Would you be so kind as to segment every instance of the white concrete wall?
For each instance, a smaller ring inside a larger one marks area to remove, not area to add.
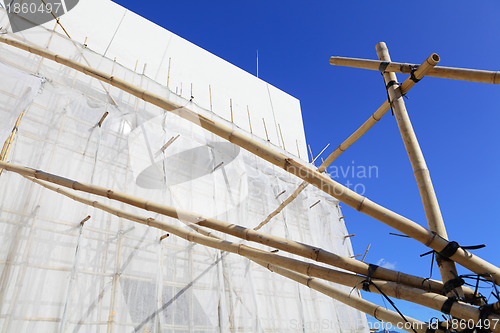
[[[234,122],[240,127],[249,131],[250,127],[247,110],[248,105],[253,133],[266,140],[263,122],[264,118],[270,142],[278,146],[284,147],[277,127],[280,124],[287,151],[295,155],[300,151],[301,158],[307,159],[307,149],[299,101],[295,98],[216,56],[128,10],[108,0],[82,0],[73,10],[61,17],[61,23],[76,42],[83,43],[86,39],[89,48],[112,59],[116,58],[117,62],[132,70],[136,68],[138,72],[142,72],[146,63],[145,74],[162,84],[167,85],[168,68],[170,63],[169,89],[190,99],[192,84],[194,100],[200,106],[210,110],[210,102],[209,85],[212,92],[212,110],[220,116],[229,120],[231,116],[230,109],[230,99],[232,99]],[[47,28],[53,29],[54,21],[45,24]],[[57,31],[63,33],[58,26]]]

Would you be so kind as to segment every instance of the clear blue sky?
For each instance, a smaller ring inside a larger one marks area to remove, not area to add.
[[[433,52],[439,53],[442,66],[500,70],[500,1],[422,1],[418,2],[340,1],[148,1],[119,0],[118,3],[243,69],[254,74],[256,70],[256,50],[259,49],[259,77],[301,100],[306,137],[314,152],[318,153],[328,142],[332,144],[323,156],[331,152],[375,111],[386,97],[381,75],[373,71],[330,66],[328,62],[330,56],[335,55],[376,59],[375,46],[380,40],[387,43],[393,61],[420,63]],[[500,184],[499,165],[500,85],[463,82],[428,77],[423,79],[408,95],[407,107],[430,170],[450,238],[464,245],[487,244],[486,248],[474,252],[495,265],[500,265],[497,241],[500,229],[498,188]],[[338,169],[352,167],[377,167],[379,176],[372,172],[372,178],[350,177],[335,178],[342,183],[361,184],[356,188],[372,200],[426,226],[426,221],[415,180],[394,118],[389,112],[370,132],[341,156],[335,163]],[[424,276],[429,275],[430,257],[418,257],[428,249],[416,241],[387,235],[395,230],[344,205],[343,209],[349,231],[357,235],[353,239],[354,252],[362,254],[368,244],[372,244],[366,260],[372,263],[381,262],[408,273]],[[397,300],[404,313],[422,320],[427,320],[433,315],[424,308]],[[380,296],[365,294],[365,298],[383,304]],[[433,278],[440,278],[435,266]]]

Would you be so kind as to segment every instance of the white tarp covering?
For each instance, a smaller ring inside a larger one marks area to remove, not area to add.
[[[172,235],[160,241],[165,232],[119,218],[69,199],[10,172],[0,174],[0,332],[294,332],[313,331],[336,332],[367,332],[367,324],[364,314],[275,274],[244,258],[191,243]],[[6,140],[21,112],[25,111],[10,151],[7,161],[105,187],[251,228],[255,227],[299,185],[299,179],[197,126],[94,79],[55,63],[2,44],[0,50],[0,144]],[[291,205],[264,227],[262,231],[317,246],[344,256],[352,256],[351,244],[336,200],[309,186]],[[138,74],[55,33],[40,28],[29,36],[37,36],[36,43],[81,62],[87,61],[95,67],[166,97],[220,122],[226,122],[222,118],[177,95],[143,75]],[[92,196],[125,210],[185,227],[180,221]],[[166,149],[162,149],[171,138],[177,138]],[[254,244],[249,244],[267,251],[274,249]],[[87,216],[92,216],[83,226],[79,223]],[[217,234],[236,243],[240,240]],[[230,122],[225,123],[236,130],[242,131]],[[96,125],[107,111],[101,126]]]

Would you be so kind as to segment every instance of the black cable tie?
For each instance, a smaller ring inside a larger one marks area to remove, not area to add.
[[[434,252],[436,252],[442,261],[443,260],[449,260],[449,258],[455,254],[459,247],[465,250],[474,250],[478,249],[483,248],[487,245],[483,244],[471,246],[460,246],[459,243],[458,243],[454,241],[450,241],[445,247],[442,251],[438,252],[432,250],[422,254],[419,256],[422,257],[428,255]]]
[[[450,311],[454,303],[457,301],[455,297],[449,297],[443,304],[441,308],[441,312],[442,312],[448,315],[450,314]]]
[[[442,292],[443,295],[447,295],[449,292],[465,284],[465,282],[461,277],[457,277],[457,278],[449,280],[448,281],[444,283],[444,286]]]
[[[379,70],[381,74],[385,73],[386,68],[387,68],[390,63],[391,62],[383,61],[382,61],[379,66]]]
[[[386,87],[387,99],[390,105],[392,115],[394,116],[394,112],[392,107],[392,103],[393,103],[390,97],[388,90],[390,87],[396,84],[399,86],[400,83],[394,80],[392,80],[386,84]],[[384,74],[382,73],[381,73],[382,75]]]
[[[417,79],[415,76],[415,72],[419,67],[419,65],[410,65],[411,75],[410,73],[410,78],[414,83],[418,83],[421,79]]]

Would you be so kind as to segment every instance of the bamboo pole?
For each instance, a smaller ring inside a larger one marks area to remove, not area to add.
[[[444,239],[448,239],[446,230],[437,199],[426,163],[413,128],[402,96],[397,90],[397,85],[388,86],[390,82],[397,82],[396,73],[384,71],[383,75],[385,84],[388,88],[388,93],[391,99],[394,112],[401,135],[412,166],[413,171],[418,187],[427,219],[429,229]],[[451,261],[438,259],[437,262],[443,283],[453,280],[458,276],[455,263]],[[376,47],[378,57],[382,61],[390,62],[391,60],[387,46],[384,42],[379,42]],[[461,298],[465,297],[461,287],[459,286],[449,292],[448,296],[456,295]]]
[[[311,277],[315,277],[343,285],[376,293],[383,293],[390,297],[406,300],[440,311],[449,299],[445,296],[406,286],[400,283],[373,279],[371,284],[365,287],[366,277],[359,276],[331,269],[321,266],[278,255],[240,244],[205,236],[197,233],[187,231],[181,228],[153,218],[147,218],[112,207],[93,200],[84,198],[66,191],[33,179],[37,183],[45,187],[50,188],[74,200],[94,207],[114,215],[171,233],[188,241],[216,249],[237,254],[253,261],[258,261],[278,266]],[[449,314],[460,319],[471,320],[477,323],[480,317],[480,312],[478,308],[459,301],[454,301],[449,310]],[[500,322],[500,315],[491,314],[486,317],[493,322]],[[500,333],[500,325],[496,325],[492,332]]]
[[[450,79],[493,84],[500,84],[500,71],[492,71],[447,67],[437,66],[430,70],[426,75],[427,76]],[[334,56],[330,58],[330,65],[360,68],[379,71],[382,61],[344,57]],[[405,63],[391,62],[386,66],[386,71],[392,72],[409,74],[416,65]]]
[[[0,36],[0,42],[10,45],[41,56],[74,69],[99,80],[105,82],[157,106],[173,113],[233,143],[317,187],[321,190],[363,213],[376,219],[415,239],[431,249],[440,252],[447,246],[449,242],[415,222],[408,219],[386,208],[371,201],[313,169],[271,148],[264,144],[250,138],[236,129],[232,129],[224,125],[174,103],[165,98],[135,86],[123,80],[111,76],[103,72],[38,47],[31,46],[21,42]],[[478,274],[490,273],[495,283],[500,285],[500,269],[493,265],[459,247],[450,259]]]
[[[151,202],[113,190],[93,185],[86,184],[40,171],[13,165],[5,162],[5,169],[20,174],[24,176],[42,180],[79,191],[101,196],[147,210],[178,219],[205,236],[213,236],[199,227],[205,227],[237,237],[241,239],[258,243],[330,265],[367,276],[370,268],[369,264],[335,254],[313,246],[276,236],[270,235],[234,224],[232,224],[211,218],[207,218],[190,212]],[[380,267],[379,266],[371,276],[385,280],[399,282],[417,288],[422,288],[439,294],[443,287],[442,283],[432,280],[425,279]],[[468,290],[467,296],[471,298],[474,296],[472,290]],[[62,189],[58,189],[57,193],[64,193]],[[48,188],[45,184],[40,184]]]
[[[400,327],[405,330],[411,333],[415,333],[411,328],[405,327],[405,323],[397,312],[386,309],[378,305],[358,297],[354,297],[349,293],[331,286],[314,278],[274,265],[255,261],[258,264],[269,269],[271,271],[275,273],[297,282],[332,298],[349,306],[367,314],[379,320],[389,323],[396,327]],[[407,316],[405,316],[417,333],[425,333],[428,327],[426,323],[420,321]]]
[[[318,167],[317,171],[321,173],[325,171],[337,158],[355,142],[360,138],[390,110],[390,103],[386,100],[369,119],[350,136],[329,155],[326,160],[322,161],[322,164]],[[415,81],[410,78],[408,78],[400,85],[400,92],[404,95],[417,83],[415,82],[423,78],[440,60],[437,54],[433,53],[423,62],[415,72],[414,75],[416,79]],[[309,184],[307,181],[303,181],[296,190],[271,213],[266,218],[259,226],[259,228],[268,223],[273,217],[277,215],[288,205],[295,200],[298,196]]]

